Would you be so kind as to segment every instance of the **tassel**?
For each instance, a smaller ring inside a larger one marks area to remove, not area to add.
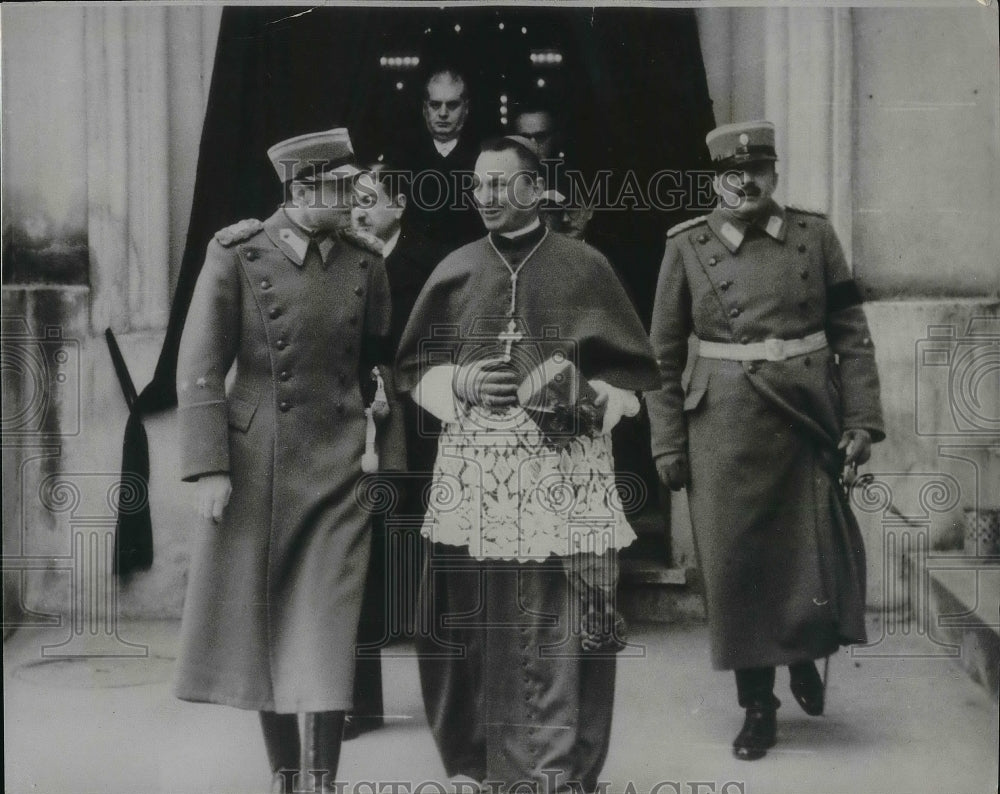
[[[389,407],[384,382],[378,367],[374,367],[371,372],[372,379],[376,381],[376,392],[371,405],[365,409],[366,421],[366,428],[365,451],[362,458],[362,470],[366,473],[373,473],[379,470],[379,458],[376,445],[377,424],[381,424],[389,417]]]

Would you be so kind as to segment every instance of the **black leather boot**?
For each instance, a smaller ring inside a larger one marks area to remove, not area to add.
[[[304,732],[302,742],[302,755],[301,768],[303,772],[303,787],[308,789],[310,785],[305,776],[311,772],[313,788],[316,794],[336,794],[337,790],[335,784],[344,728],[345,711],[329,711],[327,712],[310,712],[305,715]]]
[[[765,756],[768,749],[775,745],[776,739],[776,711],[781,702],[771,694],[769,698],[747,704],[745,720],[742,728],[733,743],[733,755],[740,760],[753,761]]]
[[[274,712],[262,711],[259,715],[266,749],[272,773],[272,794],[290,794],[293,789],[293,776],[297,774],[301,752],[297,714],[279,714]]]
[[[808,661],[789,665],[790,677],[790,688],[795,699],[805,713],[811,716],[818,716],[823,714],[825,703],[825,691],[824,684],[814,662]]]

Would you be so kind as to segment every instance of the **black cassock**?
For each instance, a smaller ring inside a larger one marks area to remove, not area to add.
[[[534,485],[522,475],[507,525],[497,521],[467,542],[433,543],[426,563],[421,596],[430,619],[429,634],[418,638],[422,690],[429,721],[448,774],[510,784],[523,780],[554,790],[594,790],[607,752],[613,706],[615,655],[581,652],[576,623],[576,595],[566,574],[571,552],[544,553],[534,559],[482,553],[483,544],[538,537],[537,530],[521,512]],[[631,391],[658,388],[659,379],[643,328],[624,291],[604,257],[587,244],[541,229],[512,243],[485,237],[455,251],[438,266],[418,299],[402,338],[397,366],[402,390],[412,390],[429,369],[502,353],[512,319],[518,340],[512,343],[513,366],[526,369],[560,352],[576,364],[585,377]],[[472,442],[462,450],[462,423],[445,421],[434,486],[448,482],[442,467],[453,465],[455,451],[477,457],[488,470],[496,448],[477,449]],[[424,529],[454,518],[432,507]],[[470,505],[466,491],[462,504],[452,512],[460,516]],[[506,262],[518,271],[516,288]]]

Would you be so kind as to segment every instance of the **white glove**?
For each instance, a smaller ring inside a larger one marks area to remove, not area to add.
[[[232,490],[230,477],[228,473],[218,473],[201,476],[196,482],[197,492],[196,500],[199,515],[204,519],[217,523],[221,520],[224,511],[229,502]]]
[[[609,434],[619,422],[623,416],[632,417],[638,413],[640,407],[639,400],[633,392],[618,388],[600,380],[593,380],[588,382],[598,395],[594,402],[597,407],[604,407],[604,415],[602,427],[602,433]]]

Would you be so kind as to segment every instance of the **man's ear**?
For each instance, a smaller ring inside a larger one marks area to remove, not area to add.
[[[407,199],[406,194],[400,193],[395,197],[394,206],[399,209],[405,209],[407,205]]]
[[[294,204],[297,206],[303,206],[309,203],[307,200],[307,193],[308,187],[302,183],[293,181],[290,190],[290,195]]]
[[[544,179],[540,176],[536,176],[534,180],[534,194],[537,201],[540,202],[546,189]]]

